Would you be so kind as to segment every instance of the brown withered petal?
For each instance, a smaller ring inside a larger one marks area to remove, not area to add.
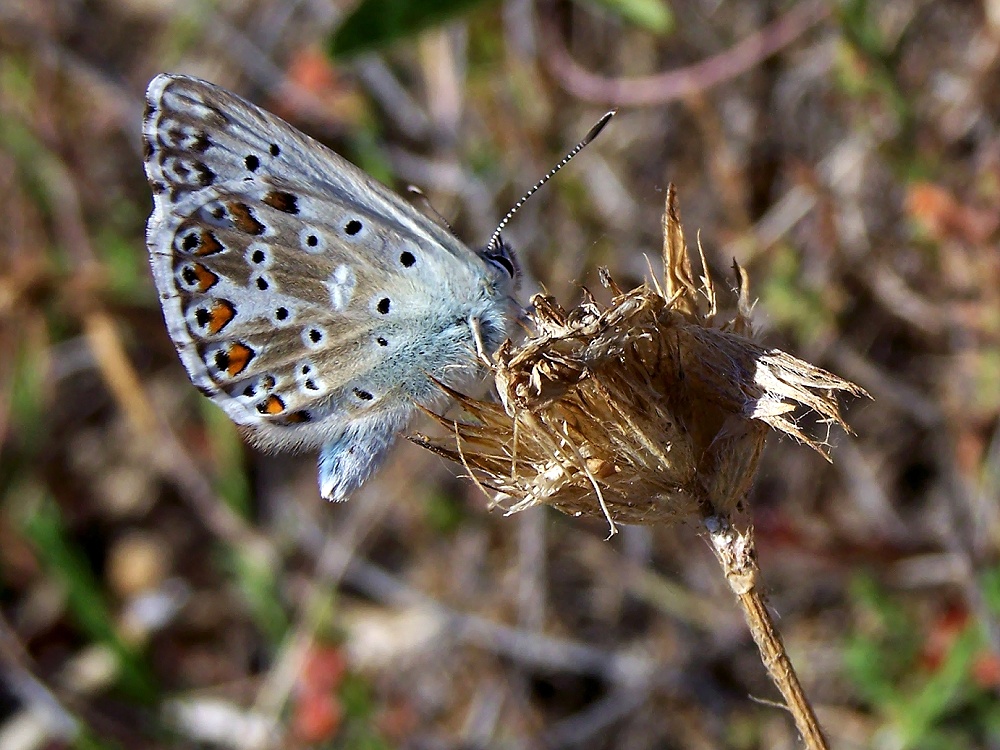
[[[572,515],[605,516],[614,531],[614,523],[667,523],[730,515],[745,495],[753,479],[769,427],[798,439],[826,456],[825,443],[803,431],[795,417],[810,409],[826,424],[836,423],[846,430],[836,399],[836,391],[866,396],[862,388],[779,350],[764,348],[752,339],[748,277],[734,264],[739,295],[737,315],[719,323],[713,284],[707,274],[696,285],[671,187],[664,219],[664,282],[622,292],[605,273],[603,279],[614,295],[609,305],[603,307],[588,294],[578,307],[566,311],[551,297],[536,295],[529,322],[535,333],[516,346],[508,342],[497,352],[493,374],[501,404],[475,400],[451,391],[469,418],[457,421],[435,416],[452,433],[446,438],[413,437],[417,443],[464,464],[499,505],[513,512],[542,502]]]

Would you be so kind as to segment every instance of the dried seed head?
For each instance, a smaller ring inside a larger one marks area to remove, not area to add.
[[[543,502],[573,515],[603,515],[614,529],[614,523],[671,523],[713,515],[731,515],[753,481],[768,426],[792,436],[826,455],[825,444],[801,431],[794,420],[796,411],[807,409],[847,430],[834,396],[837,391],[866,396],[860,387],[775,349],[766,349],[753,341],[747,276],[734,264],[739,293],[737,314],[719,325],[714,288],[708,274],[695,284],[671,185],[664,217],[664,282],[622,292],[605,273],[601,279],[614,295],[610,304],[602,307],[588,293],[583,303],[568,312],[549,296],[536,295],[530,321],[535,333],[520,345],[504,344],[496,355],[493,375],[501,404],[479,401],[449,390],[470,418],[457,421],[435,417],[452,432],[451,438],[414,437],[416,442],[464,464],[498,504],[513,512]]]

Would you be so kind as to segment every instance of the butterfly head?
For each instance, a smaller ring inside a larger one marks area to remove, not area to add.
[[[510,245],[502,239],[501,233],[513,217],[529,198],[545,184],[597,136],[618,110],[611,110],[601,117],[582,140],[572,149],[545,175],[539,180],[516,202],[499,223],[486,246],[479,254],[491,268],[498,279],[506,282],[508,291],[516,290],[520,277],[520,266]]]
[[[498,236],[479,252],[480,257],[484,260],[499,284],[512,292],[518,287],[521,275],[520,263],[510,244]]]

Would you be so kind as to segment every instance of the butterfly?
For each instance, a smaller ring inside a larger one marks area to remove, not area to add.
[[[154,197],[146,237],[153,276],[169,334],[193,384],[224,410],[250,441],[265,449],[319,449],[319,488],[324,499],[344,500],[376,470],[419,406],[433,408],[443,401],[439,383],[458,388],[482,371],[482,363],[507,337],[519,309],[514,297],[519,274],[516,258],[497,232],[483,251],[472,251],[447,230],[346,160],[277,117],[222,88],[195,78],[161,73],[148,84],[143,129],[145,171]]]

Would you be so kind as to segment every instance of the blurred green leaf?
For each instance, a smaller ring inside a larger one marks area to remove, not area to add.
[[[387,45],[399,39],[414,35],[423,30],[448,21],[468,11],[476,6],[494,2],[494,0],[438,0],[426,3],[409,0],[363,0],[335,32],[329,44],[329,51],[335,57],[344,57]]]
[[[282,572],[279,566],[272,565],[271,561],[254,550],[241,550],[232,548],[227,551],[227,566],[249,608],[253,620],[272,644],[279,644],[289,629],[288,618],[282,606],[280,577]]]
[[[1000,389],[995,388],[1000,379],[1000,348],[985,345],[972,360],[970,366],[975,384],[973,394],[975,410],[982,414],[994,414],[1000,406]]]
[[[362,125],[353,131],[349,141],[348,152],[350,156],[350,160],[372,177],[386,185],[392,185],[396,176],[391,163],[380,143],[378,132],[372,126]]]
[[[849,96],[864,100],[865,107],[859,109],[866,119],[871,118],[873,106],[883,107],[895,117],[898,129],[892,143],[885,145],[901,175],[920,175],[925,173],[924,167],[917,162],[914,143],[917,121],[912,96],[902,85],[901,59],[906,33],[897,32],[891,40],[883,30],[879,20],[882,3],[874,3],[869,0],[845,0],[837,5],[836,18],[840,25],[841,43],[835,68],[835,80]]]
[[[900,702],[899,710],[901,729],[900,733],[906,746],[917,747],[928,737],[933,737],[937,732],[938,726],[946,720],[948,714],[958,703],[966,698],[972,687],[970,677],[974,658],[982,646],[982,640],[975,625],[970,625],[963,630],[951,645],[943,662],[927,676],[926,681]]]
[[[102,277],[108,289],[116,298],[130,302],[143,303],[152,303],[155,297],[150,294],[149,271],[145,254],[136,252],[137,245],[142,246],[141,229],[148,211],[148,205],[126,200],[117,200],[96,230],[96,235],[93,245],[102,265]]]
[[[673,31],[675,24],[674,16],[671,7],[663,0],[586,0],[586,3],[614,14],[628,22],[653,33],[665,35]]]
[[[352,674],[347,674],[338,692],[347,716],[354,719],[367,719],[374,713],[376,707],[372,695],[371,687],[363,677]]]
[[[923,661],[926,634],[914,629],[913,618],[869,577],[852,582],[851,595],[858,613],[859,628],[845,642],[844,659],[846,673],[862,698],[886,722],[881,734],[888,745],[903,750],[910,748],[931,750],[967,746],[967,737],[987,732],[1000,721],[995,703],[986,690],[972,679],[976,658],[983,653],[985,641],[979,624],[971,621],[955,634],[938,663],[930,667]]]
[[[919,651],[917,636],[909,625],[910,620],[902,609],[892,601],[871,577],[863,576],[853,581],[850,588],[851,599],[859,613],[863,628],[851,635],[845,647],[845,660],[848,672],[866,699],[875,704],[889,702],[898,689],[897,678],[908,672]]]
[[[435,492],[430,495],[425,506],[425,516],[430,526],[439,534],[451,534],[455,532],[461,527],[464,517],[463,506],[453,498],[442,492]]]
[[[15,351],[5,353],[14,359],[10,403],[10,417],[22,448],[30,452],[37,450],[50,436],[47,423],[48,393],[46,385],[50,382],[48,352],[26,342],[19,342]]]
[[[980,584],[985,604],[993,615],[1000,615],[1000,565],[995,565],[992,567],[988,568],[981,572],[980,577]]]
[[[346,750],[388,750],[391,746],[381,738],[376,728],[375,716],[378,707],[373,697],[371,688],[367,681],[359,675],[347,674],[338,692],[347,720],[338,738],[337,747]]]
[[[50,212],[52,201],[50,193],[42,174],[48,155],[43,144],[39,141],[29,127],[12,116],[0,117],[0,148],[8,152],[13,156],[18,184],[39,208],[46,214]],[[0,90],[1,95],[6,87],[6,80]]]
[[[120,638],[107,604],[101,584],[90,568],[89,562],[83,553],[70,539],[65,528],[59,508],[51,498],[42,495],[22,520],[23,531],[32,543],[38,558],[48,574],[62,583],[66,592],[69,609],[75,621],[86,635],[110,649],[118,659],[118,684],[134,700],[148,704],[154,702],[158,693],[155,681],[148,666],[138,653]]]
[[[122,746],[107,737],[103,737],[93,733],[89,728],[82,728],[77,736],[73,738],[71,745],[75,750],[119,750]]]
[[[232,510],[245,519],[250,519],[252,510],[252,489],[245,470],[245,458],[244,443],[237,428],[221,409],[206,399],[200,397],[199,402],[203,416],[208,442],[211,447],[211,454],[215,460],[214,471],[214,485],[220,496]]]
[[[803,284],[800,253],[788,245],[780,245],[774,249],[770,271],[759,287],[759,296],[762,304],[776,323],[791,330],[799,342],[812,342],[821,338],[835,326],[832,305],[823,295],[823,290],[808,287]]]

